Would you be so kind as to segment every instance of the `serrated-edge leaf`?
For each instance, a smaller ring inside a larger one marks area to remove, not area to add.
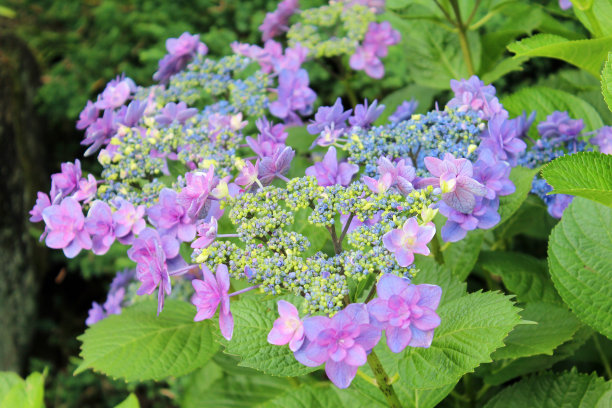
[[[601,75],[601,88],[603,96],[607,104],[608,108],[612,111],[612,52],[608,52],[608,57],[604,65]]]
[[[531,189],[533,180],[539,169],[540,168],[531,169],[520,166],[512,168],[510,175],[510,179],[515,186],[515,192],[509,195],[500,197],[500,204],[499,208],[500,220],[498,226],[501,225],[511,217],[520,207],[527,197]]]
[[[491,362],[491,353],[504,345],[503,340],[520,321],[519,308],[515,307],[510,297],[497,292],[474,292],[439,307],[437,312],[441,319],[441,325],[437,328],[430,348],[410,348],[398,365],[401,378],[409,387],[419,389],[432,389],[456,382],[465,374],[471,372],[481,364]]]
[[[524,325],[517,325],[504,341],[506,346],[495,351],[492,356],[494,360],[525,357],[542,354],[552,355],[554,349],[572,338],[581,325],[580,321],[563,305],[541,302],[531,302],[524,305],[521,314],[522,322],[532,321],[536,324]]]
[[[527,254],[515,252],[503,251],[483,251],[479,258],[479,262],[483,269],[501,277],[505,287],[516,295],[518,300],[522,302],[534,302],[541,301],[555,303],[563,303],[560,297],[556,291],[551,280],[544,260],[540,260]]]
[[[298,388],[291,389],[286,393],[278,396],[264,403],[257,405],[257,408],[315,408],[342,407],[342,402],[331,384],[327,382],[320,382],[312,384],[303,385]]]
[[[88,328],[78,339],[82,342],[81,351],[82,362],[74,373],[76,375],[89,368],[115,378],[122,378],[127,381],[160,380],[170,376],[179,376],[184,375],[205,364],[217,350],[218,346],[213,340],[209,321],[193,322],[195,311],[192,305],[186,302],[171,299],[167,301],[161,315],[155,315],[157,301],[143,301],[123,310],[120,315],[112,315]]]
[[[484,408],[521,408],[526,407],[537,408],[541,407],[572,408],[591,408],[596,407],[602,396],[606,394],[612,387],[612,383],[606,381],[595,374],[580,374],[574,370],[559,374],[548,372],[540,375],[527,378],[504,389],[496,395],[486,404]]]
[[[283,346],[273,345],[267,342],[267,335],[272,328],[274,320],[278,319],[277,306],[278,298],[270,299],[265,299],[260,296],[251,296],[232,304],[232,312],[234,319],[234,329],[232,341],[221,341],[225,346],[225,353],[242,357],[239,365],[256,369],[270,375],[291,377],[303,375],[316,370],[317,368],[307,367],[297,361],[287,345]],[[288,300],[299,308],[299,304],[303,299],[296,296],[280,297]]]
[[[550,272],[555,287],[562,298],[582,321],[612,340],[612,209],[584,198],[576,197],[565,211],[560,223],[553,229],[549,242],[548,251]]]
[[[132,394],[129,394],[127,398],[117,405],[116,404],[115,408],[140,408],[140,404],[138,399],[135,394],[131,393]]]
[[[603,204],[612,207],[612,155],[594,152],[582,152],[573,154],[562,156],[554,160],[543,168],[541,174],[554,189],[550,194],[566,194],[583,197]]]
[[[585,70],[596,77],[599,77],[602,63],[605,61],[608,51],[612,48],[612,36],[594,39],[574,40],[569,40],[561,36],[550,34],[538,34],[513,43],[507,46],[508,50],[516,54],[516,57],[547,57],[560,59]]]

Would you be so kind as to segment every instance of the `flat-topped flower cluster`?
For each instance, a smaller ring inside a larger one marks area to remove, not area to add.
[[[373,100],[345,110],[341,97],[331,106],[314,107],[317,96],[302,65],[312,58],[334,58],[377,79],[384,75],[382,59],[401,38],[388,22],[375,21],[379,8],[367,1],[333,2],[328,6],[299,12],[297,1],[285,0],[262,23],[264,46],[232,43],[233,54],[214,60],[198,36],[187,33],[166,42],[167,54],[160,62],[153,87],[140,87],[123,75],[116,78],[81,113],[77,127],[85,131],[86,156],[96,153],[102,167],[101,178],[83,174],[80,161],[62,164],[60,173],[52,175],[50,193],[40,193],[31,214],[33,222],[45,221],[41,240],[72,259],[85,249],[102,256],[116,243],[127,246],[126,254],[136,265],[135,270],[118,274],[103,305],[94,302],[87,324],[93,324],[134,301],[134,295],[157,295],[159,314],[168,295],[189,298],[196,308],[194,321],[209,319],[218,314],[221,333],[229,341],[233,335],[232,297],[253,290],[272,296],[291,294],[304,298],[300,305],[278,301],[279,318],[270,327],[268,342],[280,346],[288,344],[298,362],[314,367],[324,364],[328,377],[339,387],[347,387],[384,332],[390,351],[397,353],[409,347],[430,347],[440,320],[436,312],[442,292],[438,286],[410,283],[417,272],[415,254],[428,255],[437,229],[433,222],[438,212],[447,219],[439,234],[444,241],[459,242],[470,230],[493,228],[500,220],[499,199],[516,191],[509,173],[518,163],[532,168],[565,153],[593,148],[579,137],[584,124],[558,111],[536,126],[541,138],[535,142],[527,136],[535,115],[511,118],[495,95],[496,89],[475,77],[450,83],[455,94],[444,109],[415,115],[416,101],[404,101],[384,124],[378,120],[386,107]],[[289,129],[314,113],[306,127],[314,146],[327,148],[322,160],[296,172],[296,151],[287,143]],[[546,200],[552,214],[559,217],[569,198],[544,196],[550,187],[537,178],[532,189]],[[603,128],[590,141],[609,153],[612,139],[610,128]],[[271,38],[287,32],[289,48]],[[234,292],[233,283],[242,280],[251,286]],[[362,294],[352,290],[357,282],[365,289]]]

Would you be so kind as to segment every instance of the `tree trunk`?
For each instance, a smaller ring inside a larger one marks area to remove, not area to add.
[[[28,222],[29,211],[34,203],[37,189],[44,184],[43,156],[44,142],[43,125],[35,110],[35,98],[40,79],[37,62],[25,43],[13,34],[0,31],[0,370],[24,371],[36,313],[36,301],[44,268],[47,263],[45,253],[28,231],[34,226]]]

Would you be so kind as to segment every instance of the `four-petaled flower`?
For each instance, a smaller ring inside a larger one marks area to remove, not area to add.
[[[303,323],[299,317],[298,311],[294,305],[284,300],[279,300],[277,303],[278,312],[280,316],[279,318],[275,320],[272,330],[269,333],[267,339],[270,344],[279,345],[289,344],[290,350],[294,352],[300,349],[304,341],[304,330]]]
[[[312,166],[307,168],[305,172],[306,176],[313,176],[317,178],[317,181],[320,186],[330,186],[337,184],[344,186],[348,186],[354,174],[355,174],[359,171],[359,167],[357,165],[344,162],[338,164],[336,150],[333,146],[329,148],[322,162],[316,163]]]
[[[77,201],[70,196],[62,200],[60,204],[51,205],[42,210],[42,217],[46,225],[47,236],[45,241],[47,246],[54,249],[63,249],[64,254],[69,258],[73,258],[83,249],[92,249],[92,243],[91,237],[85,228],[85,219],[81,207]]]
[[[436,231],[434,224],[430,222],[424,225],[420,226],[414,216],[406,220],[402,228],[392,230],[386,233],[383,237],[383,243],[386,249],[393,253],[399,265],[405,267],[413,263],[415,253],[426,255],[430,253],[427,243],[431,241]]]
[[[314,316],[304,320],[304,331],[307,339],[299,350],[294,354],[297,360],[303,364],[312,367],[325,363],[325,370],[329,379],[339,388],[347,388],[355,376],[359,366],[365,365],[367,358],[367,353],[371,351],[381,338],[381,330],[371,324],[370,317],[365,304],[353,303],[330,318],[323,316]]]
[[[369,302],[367,306],[370,315],[379,323],[381,328],[385,330],[387,344],[392,352],[399,353],[408,346],[415,347],[430,347],[433,337],[434,329],[440,325],[441,319],[435,312],[440,301],[442,290],[438,286],[426,284],[416,285],[412,284],[406,279],[390,274],[384,274],[376,285],[378,297]]]
[[[230,302],[228,293],[230,286],[230,281],[227,266],[219,264],[216,269],[216,278],[206,266],[202,266],[204,280],[196,279],[192,281],[192,285],[196,293],[192,298],[192,302],[198,309],[193,321],[199,321],[211,318],[215,313],[220,303],[219,323],[222,335],[229,341],[232,337],[234,324],[233,317],[230,310]]]

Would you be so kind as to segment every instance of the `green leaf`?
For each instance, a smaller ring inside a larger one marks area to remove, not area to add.
[[[609,52],[607,59],[601,74],[601,87],[602,93],[610,111],[612,111],[612,52]]]
[[[330,382],[320,382],[292,389],[288,392],[262,404],[257,405],[258,408],[316,408],[339,407],[344,406],[336,391],[335,387]]]
[[[116,408],[140,408],[140,404],[135,394],[131,393],[127,398],[115,407]]]
[[[612,155],[594,152],[582,152],[574,154],[562,156],[554,160],[542,169],[542,175],[553,188],[553,191],[549,194],[567,194],[586,198],[608,206],[612,208]]]
[[[37,372],[32,373],[24,380],[16,374],[11,372],[0,372],[0,407],[39,408],[44,408],[44,381],[45,375]]]
[[[535,408],[545,407],[566,408],[580,408],[609,407],[612,384],[599,377],[594,373],[589,375],[577,373],[575,369],[571,371],[559,374],[549,372],[542,375],[525,379],[511,386],[504,389],[496,395],[486,404],[484,408],[522,408],[526,407]]]
[[[500,221],[498,225],[502,224],[510,218],[520,207],[527,197],[532,186],[532,182],[539,169],[531,169],[519,166],[512,168],[510,175],[510,180],[514,183],[516,190],[515,192],[507,196],[500,197],[500,208],[499,206]]]
[[[580,328],[581,324],[565,306],[542,302],[526,303],[520,317],[525,320],[538,323],[536,324],[517,325],[504,341],[506,346],[494,352],[492,356],[494,360],[524,357],[542,354],[552,355],[554,349],[572,338],[576,331]]]
[[[477,370],[477,374],[482,377],[485,382],[490,385],[499,385],[523,375],[544,370],[553,366],[553,365],[570,357],[591,337],[594,332],[587,326],[582,326],[577,332],[571,340],[556,348],[552,356],[543,354],[535,356],[513,359],[497,360],[492,363],[482,366]]]
[[[612,2],[605,0],[597,0],[592,2],[594,6],[589,10],[582,10],[578,8],[574,8],[574,12],[582,24],[592,33],[597,36],[608,36],[612,35],[612,26],[609,21],[612,21]]]
[[[565,211],[559,224],[553,229],[548,246],[549,266],[553,282],[559,294],[581,320],[609,338],[612,337],[612,208],[578,197],[576,197]]]
[[[286,140],[286,145],[291,147],[298,153],[308,153],[312,144],[315,139],[315,136],[308,133],[306,127],[307,126],[293,126],[286,129],[288,136]]]
[[[240,356],[241,360],[239,365],[256,369],[270,375],[293,377],[306,374],[317,369],[315,368],[307,367],[299,363],[294,357],[288,346],[276,346],[267,342],[267,335],[272,328],[274,320],[278,319],[277,304],[278,298],[272,299],[264,299],[260,296],[251,296],[231,305],[234,319],[234,331],[232,341],[222,341],[226,347],[225,352],[229,354]],[[295,296],[285,298],[299,309],[302,298]]]
[[[555,289],[548,273],[546,263],[526,254],[515,252],[495,251],[491,252],[487,251],[480,254],[479,261],[480,265],[486,270],[493,274],[501,277],[506,288],[516,295],[518,300],[522,302],[536,302],[540,301],[552,303],[562,303],[561,299]]]
[[[17,384],[23,383],[23,379],[17,374],[13,372],[10,372],[0,372],[0,403],[8,392]]]
[[[401,378],[410,387],[420,389],[432,389],[455,383],[465,374],[472,371],[481,364],[491,361],[491,353],[504,345],[503,340],[519,321],[518,309],[513,304],[510,298],[497,292],[477,292],[459,298],[439,307],[437,311],[443,323],[435,330],[433,342],[430,348],[409,348],[401,357],[399,368]]]
[[[549,34],[539,34],[508,45],[507,49],[516,54],[516,57],[548,57],[562,60],[574,65],[587,71],[596,77],[599,77],[602,64],[606,59],[609,50],[612,49],[612,36],[603,38],[583,40],[569,40],[561,36]]]
[[[82,342],[81,351],[82,362],[75,372],[75,375],[89,368],[103,373],[111,377],[119,377],[128,381],[159,380],[172,376],[184,375],[205,364],[216,351],[218,347],[213,340],[209,321],[193,322],[195,310],[191,303],[175,300],[168,300],[161,314],[156,316],[157,301],[145,301],[124,309],[120,315],[112,315],[90,327],[78,338]]]
[[[472,270],[477,260],[484,238],[484,230],[477,229],[473,231],[469,231],[464,239],[453,243],[444,243],[441,239],[440,234],[436,234],[434,238],[439,240],[444,249],[442,252],[445,264],[460,280],[465,280]],[[446,220],[443,216],[439,215],[434,220],[437,231],[440,231]]]
[[[234,358],[219,353],[215,358],[200,369],[186,377],[179,379],[187,382],[180,394],[180,408],[250,408],[256,405],[270,400],[294,388],[290,379],[268,376],[249,368],[238,367]]]
[[[310,243],[310,247],[305,250],[302,256],[307,257],[313,255],[324,247],[327,241],[331,241],[329,232],[325,228],[311,224],[308,220],[309,215],[313,212],[309,207],[308,209],[301,209],[294,212],[294,222],[292,226],[287,228],[288,230],[299,233],[306,237]]]
[[[554,218],[550,215],[544,202],[539,197],[529,194],[518,210],[505,222],[497,227],[494,231],[498,239],[508,239],[519,234],[523,234],[530,237],[542,240],[547,240],[553,227],[557,224],[558,220]]]
[[[450,271],[446,265],[439,265],[431,257],[427,257],[417,254],[415,258],[415,264],[419,271],[412,280],[412,284],[433,284],[442,287],[442,296],[440,302],[443,305],[462,296],[467,295],[466,287],[466,283],[459,280],[457,276]]]
[[[525,111],[528,112],[536,111],[536,122],[542,121],[555,110],[563,111],[567,111],[570,117],[577,119],[583,119],[585,126],[585,131],[592,131],[601,128],[603,125],[601,118],[595,109],[588,103],[570,93],[555,89],[539,86],[534,87],[526,87],[508,96],[504,97],[501,101],[504,106],[512,117],[520,115]],[[536,126],[532,126],[529,133],[534,138],[538,138]]]

